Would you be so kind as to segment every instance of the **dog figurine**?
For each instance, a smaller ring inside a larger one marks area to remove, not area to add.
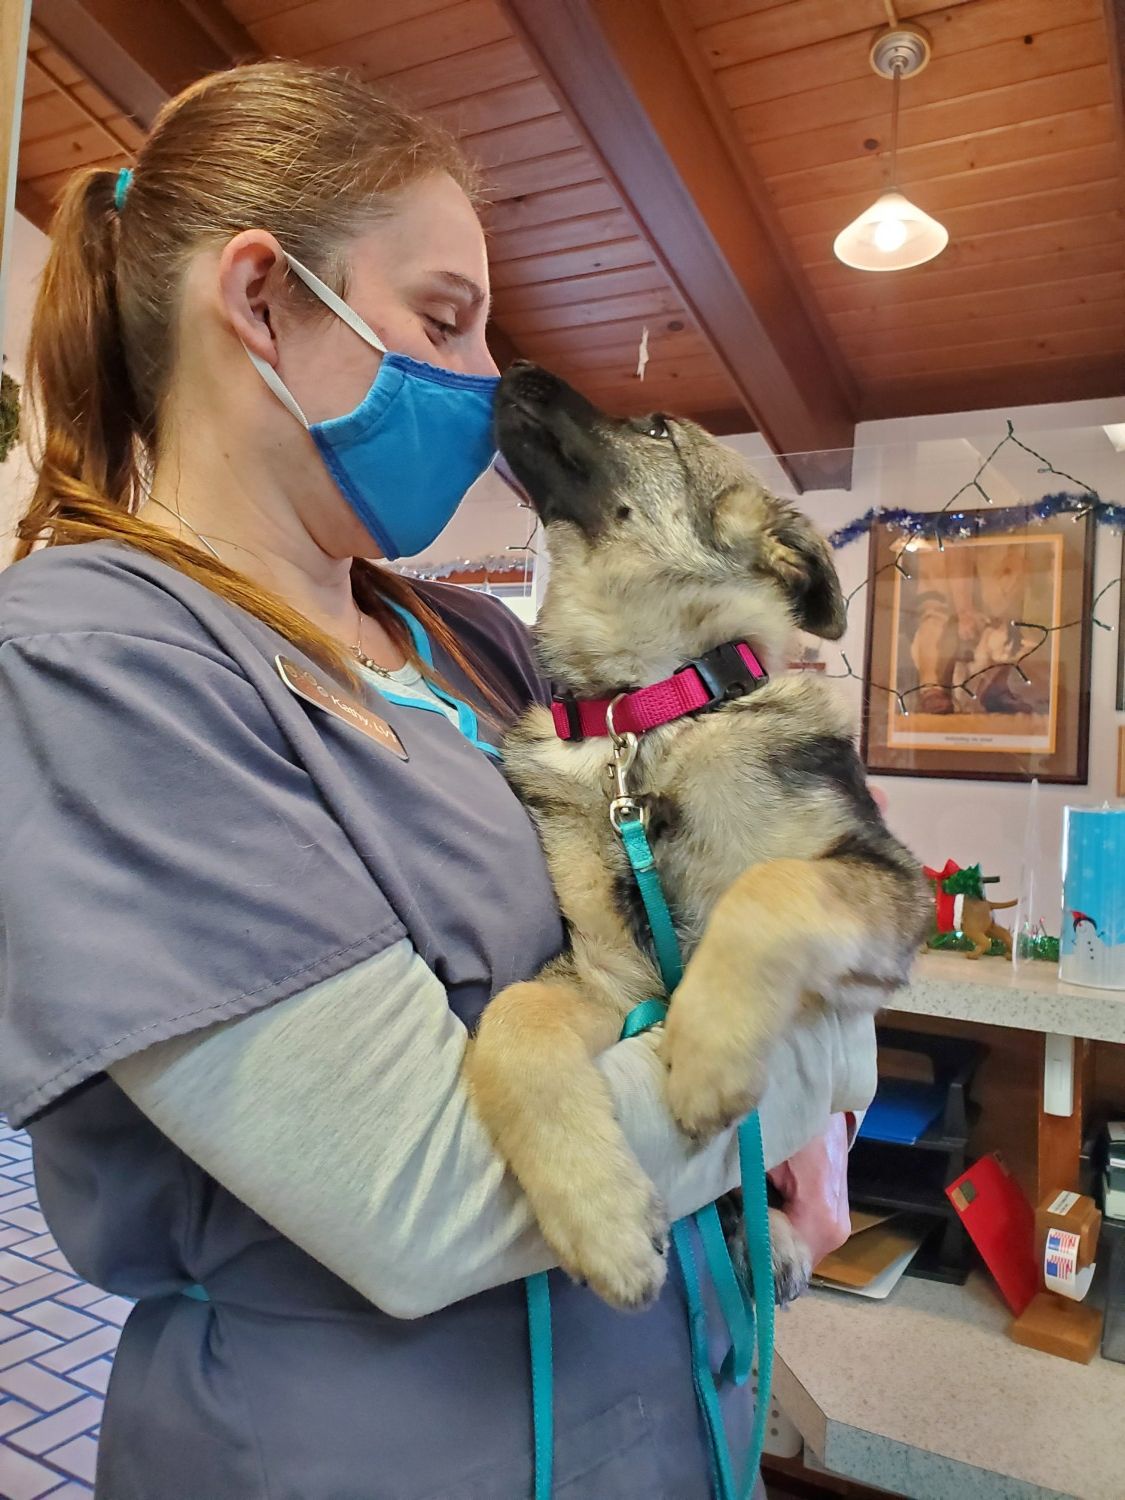
[[[552,569],[536,632],[541,663],[581,716],[581,700],[608,700],[667,679],[686,663],[725,663],[730,680],[705,710],[676,718],[638,737],[630,770],[686,964],[661,1037],[670,1109],[682,1129],[701,1143],[756,1107],[767,1080],[771,1050],[806,1005],[873,1011],[904,981],[929,917],[929,895],[917,862],[885,827],[865,783],[847,715],[829,688],[808,674],[778,675],[795,627],[832,640],[844,633],[845,607],[827,546],[804,517],[766,492],[735,454],[691,422],[659,416],[633,420],[609,417],[558,378],[523,361],[504,374],[496,401],[500,454],[544,524]],[[569,947],[530,981],[509,987],[490,1001],[466,1057],[467,1078],[476,1106],[565,1269],[617,1307],[643,1306],[657,1295],[665,1276],[666,1214],[627,1144],[593,1058],[617,1041],[627,1011],[663,990],[635,880],[609,814],[614,743],[603,734],[561,739],[551,711],[536,706],[506,736],[503,767],[537,824],[569,934]],[[808,1278],[807,1256],[779,1214],[770,1212],[777,1284],[790,1295]]]

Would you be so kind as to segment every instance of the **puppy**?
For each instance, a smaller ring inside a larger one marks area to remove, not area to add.
[[[805,1005],[872,1010],[905,980],[928,917],[928,896],[919,865],[886,829],[866,787],[847,715],[829,687],[808,675],[781,675],[794,626],[832,640],[845,630],[845,607],[827,547],[805,518],[767,493],[732,452],[690,422],[659,416],[628,420],[609,417],[556,377],[523,362],[509,369],[498,390],[496,425],[500,453],[544,523],[552,570],[536,633],[542,664],[559,689],[580,699],[608,698],[658,681],[724,643],[746,642],[770,676],[746,692],[642,735],[631,774],[686,963],[661,1039],[670,1108],[683,1131],[701,1142],[748,1114],[763,1095],[772,1048]],[[560,740],[548,710],[536,707],[505,739],[505,771],[536,821],[567,926],[570,946],[532,981],[507,988],[488,1005],[465,1063],[474,1102],[566,1270],[621,1308],[644,1305],[657,1294],[665,1276],[666,1219],[662,1205],[625,1141],[593,1058],[617,1040],[627,1011],[663,990],[636,884],[610,814],[610,739]],[[775,1271],[790,1295],[809,1271],[787,1224],[774,1213]]]

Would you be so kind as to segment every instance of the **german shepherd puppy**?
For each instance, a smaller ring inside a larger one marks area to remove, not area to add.
[[[544,524],[552,569],[536,632],[542,664],[557,686],[581,698],[608,697],[655,682],[725,641],[747,641],[770,675],[767,684],[695,716],[681,718],[641,736],[632,776],[648,814],[648,833],[687,965],[662,1033],[669,1105],[682,1130],[701,1142],[745,1116],[762,1098],[773,1046],[806,1005],[874,1010],[904,981],[925,928],[928,900],[919,865],[887,830],[867,790],[847,714],[829,687],[808,675],[783,675],[794,626],[832,640],[844,633],[846,609],[827,547],[803,515],[766,492],[735,454],[691,422],[660,416],[623,420],[605,415],[559,378],[521,362],[504,374],[496,404],[497,445]],[[643,1305],[657,1294],[665,1276],[666,1217],[655,1192],[624,1139],[594,1057],[617,1041],[624,1016],[636,1003],[664,992],[633,876],[609,815],[611,740],[561,741],[548,711],[537,706],[505,739],[505,771],[537,823],[569,934],[569,947],[535,978],[502,991],[486,1009],[465,1066],[476,1105],[565,1269],[621,1308]],[[774,1212],[775,1268],[782,1293],[794,1296],[808,1276],[807,1254]]]

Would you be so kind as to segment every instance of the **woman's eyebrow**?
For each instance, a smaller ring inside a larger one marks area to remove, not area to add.
[[[460,273],[444,270],[433,273],[433,280],[466,299],[470,307],[475,311],[489,301],[483,288],[475,281]]]

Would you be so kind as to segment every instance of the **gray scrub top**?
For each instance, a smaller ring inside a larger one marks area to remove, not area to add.
[[[500,987],[529,977],[561,946],[563,930],[533,826],[493,763],[443,716],[367,698],[399,735],[409,760],[293,695],[274,666],[279,652],[325,675],[265,626],[175,571],[115,543],[45,549],[0,576],[0,1111],[31,1128],[42,1207],[62,1249],[82,1277],[139,1301],[122,1334],[102,1424],[98,1500],[520,1500],[532,1486],[528,1359],[523,1284],[505,1285],[413,1322],[390,1318],[255,1216],[161,1134],[106,1075],[106,1067],[157,1042],[257,1010],[342,972],[406,936],[447,989],[452,1008],[470,1026]],[[709,1492],[679,1277],[649,1312],[624,1316],[554,1272],[556,1500],[704,1500]],[[522,628],[499,602],[451,586],[425,585],[419,590],[517,707],[543,695]],[[744,1392],[731,1393],[727,1423],[736,1454],[743,1450],[749,1406]],[[468,702],[476,693],[436,645],[436,664]],[[179,1295],[192,1282],[208,1288],[210,1304]],[[499,736],[480,707],[482,738]],[[291,1149],[299,1152],[301,1119],[293,1119]]]

